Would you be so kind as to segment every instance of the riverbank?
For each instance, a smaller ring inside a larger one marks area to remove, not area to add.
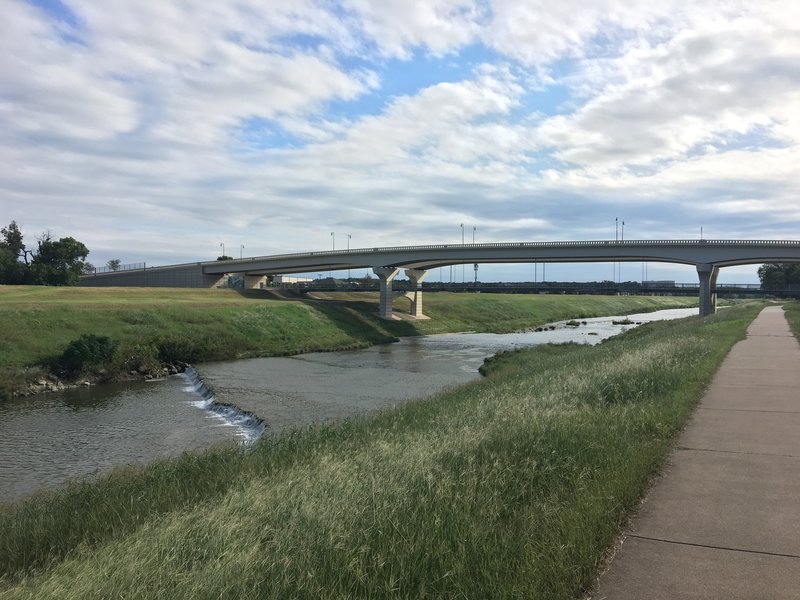
[[[587,588],[627,512],[635,505],[717,366],[762,306],[754,303],[727,309],[712,318],[645,325],[597,346],[548,346],[503,355],[487,364],[487,379],[373,417],[295,432],[260,442],[250,454],[223,449],[116,473],[96,483],[76,484],[64,491],[0,509],[0,598],[128,597],[319,598],[364,597],[529,597],[574,599]]]
[[[280,300],[268,292],[227,290],[138,288],[58,288],[38,286],[0,286],[0,399],[25,392],[50,391],[67,382],[76,383],[162,376],[168,365],[261,356],[279,356],[315,351],[354,349],[393,341],[402,336],[470,330],[504,332],[572,317],[587,317],[696,305],[696,299],[681,297],[641,297],[426,293],[426,312],[433,318],[429,321],[383,321],[377,318],[377,294],[328,295],[325,299]],[[105,337],[114,349],[99,362],[89,363],[79,372],[66,377],[59,370],[59,356],[82,335]],[[409,300],[397,299],[399,309]]]

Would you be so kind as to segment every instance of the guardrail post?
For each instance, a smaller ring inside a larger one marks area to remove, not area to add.
[[[714,314],[716,309],[716,285],[719,268],[711,264],[699,263],[696,266],[700,282],[699,289],[699,313],[701,317],[709,316]]]
[[[380,292],[379,317],[388,320],[392,319],[393,308],[392,287],[392,282],[399,272],[399,269],[394,267],[374,267],[373,272],[378,276],[380,285]]]

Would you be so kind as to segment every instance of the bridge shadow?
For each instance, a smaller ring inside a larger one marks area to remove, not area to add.
[[[372,344],[395,341],[400,337],[421,335],[413,320],[404,319],[388,321],[378,318],[379,299],[377,292],[364,292],[352,293],[345,297],[327,297],[323,294],[312,297],[305,293],[293,290],[273,288],[274,289],[244,290],[236,290],[242,297],[255,300],[266,300],[292,302],[303,304],[325,316],[329,321],[344,333],[354,338],[358,341]],[[408,313],[410,306],[410,299],[400,296],[394,299],[398,310]],[[364,296],[359,298],[354,296]]]

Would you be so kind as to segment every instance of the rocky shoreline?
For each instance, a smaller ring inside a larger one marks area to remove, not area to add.
[[[85,376],[73,381],[63,379],[56,374],[51,372],[40,376],[24,385],[11,393],[11,398],[23,397],[45,393],[61,392],[72,389],[117,381],[135,380],[139,379],[147,381],[159,379],[185,372],[191,365],[180,360],[173,363],[161,363],[158,368],[150,369],[143,367],[123,373],[112,374],[103,369],[94,374]]]

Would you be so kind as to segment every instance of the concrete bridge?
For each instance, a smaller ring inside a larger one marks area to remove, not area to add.
[[[371,268],[380,280],[380,317],[392,319],[392,282],[402,269],[413,285],[411,315],[418,318],[422,317],[422,283],[430,269],[458,264],[497,263],[662,262],[695,265],[699,279],[700,315],[714,314],[716,305],[716,283],[719,269],[727,266],[779,262],[800,262],[800,241],[768,240],[627,240],[620,241],[523,242],[517,243],[461,244],[370,248],[251,257],[226,261],[210,261],[89,275],[82,277],[80,285],[89,286],[189,287],[216,287],[224,284],[231,274],[243,275],[246,288],[259,288],[268,275]]]

